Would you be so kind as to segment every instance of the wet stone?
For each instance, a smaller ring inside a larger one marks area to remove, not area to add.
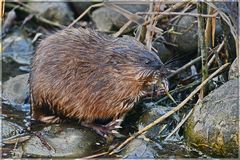
[[[76,11],[77,15],[78,16],[81,14],[92,5],[96,4],[93,0],[92,2],[90,1],[82,1],[84,2],[76,1],[72,1],[74,2],[70,2],[70,5],[73,9],[75,13]]]
[[[170,107],[159,106],[153,103],[145,103],[146,107],[144,107],[144,111],[145,110],[141,116],[140,117],[136,124],[137,124],[139,130],[151,123],[163,115],[171,109]],[[159,138],[159,133],[162,128],[164,124],[170,124],[169,121],[164,121],[164,122],[159,124],[155,126],[146,133],[145,134],[146,137],[151,139],[155,139]],[[176,118],[176,115],[169,119],[170,121],[174,120],[171,118]],[[164,131],[168,132],[167,130]],[[167,126],[166,128],[168,128]],[[165,134],[167,134],[166,132]]]
[[[198,42],[197,27],[197,23],[195,23],[197,20],[197,18],[192,16],[182,16],[182,17],[173,22],[173,24],[177,27],[174,27],[174,32],[175,30],[176,34],[172,33],[170,33],[166,35],[168,37],[165,37],[167,41],[177,46],[173,46],[169,45],[168,44],[169,48],[174,49],[180,54],[181,53],[197,53]],[[192,13],[196,13],[198,11],[194,10],[193,9]]]
[[[237,58],[236,58],[231,65],[228,76],[229,80],[235,79],[239,77],[239,76],[238,62],[236,61],[238,61]]]
[[[28,88],[28,82],[29,74],[21,74],[23,75],[19,75],[13,78],[11,78],[7,81],[3,83],[3,99],[5,103],[14,105],[19,104],[23,104],[27,96],[29,91]]]
[[[153,141],[149,141],[145,140],[142,138],[139,138],[135,139],[127,145],[121,153],[120,153],[122,158],[128,159],[139,158],[147,158],[147,159],[151,158],[151,159],[159,157],[157,153],[158,153],[159,146]]]
[[[11,58],[16,62],[19,64],[25,64],[29,65],[30,63],[33,52],[33,46],[30,39],[25,37],[21,32],[17,30],[9,35],[4,39],[3,40],[3,60],[4,62],[6,58]]]
[[[194,109],[193,114],[189,118],[186,125],[185,134],[186,139],[189,145],[196,148],[212,157],[225,157],[232,158],[238,156],[239,146],[239,79],[235,79],[227,82],[212,92],[203,99],[202,103],[197,104]]]
[[[99,31],[106,32],[112,31],[114,27],[118,29],[122,27],[124,24],[128,22],[128,19],[119,13],[109,8],[103,7],[96,9],[92,14],[92,19],[95,23]],[[137,4],[131,5],[133,4],[129,4],[127,5],[118,5],[121,7],[125,9],[130,12],[134,13],[139,12],[144,12],[148,10],[148,5]],[[130,29],[137,25],[134,23],[128,27]]]
[[[167,42],[172,43],[167,45],[169,49],[173,51],[175,54],[175,52],[182,55],[187,54],[196,55],[198,48],[198,34],[197,17],[191,16],[181,16],[180,18],[176,19],[173,23],[173,32],[170,32],[164,36]],[[217,18],[216,25],[216,37],[220,35],[221,29],[220,22]],[[197,13],[197,9],[193,9],[195,10],[193,10],[189,12],[194,14]]]
[[[1,137],[2,135],[1,142],[2,140],[4,144],[4,141],[15,137],[18,136],[22,129],[22,127],[20,127],[20,126],[16,124],[3,119],[1,119],[1,127],[2,125],[1,132]]]
[[[100,145],[103,143],[103,139],[100,137],[95,133],[87,129],[76,128],[73,126],[67,124],[63,124],[59,125],[55,124],[57,125],[52,125],[48,127],[46,127],[41,131],[39,132],[41,133],[44,140],[48,145],[42,143],[40,139],[36,136],[32,136],[31,139],[30,139],[21,146],[23,151],[23,157],[50,157],[54,158],[59,157],[78,158],[91,155],[103,146]]]
[[[67,25],[70,24],[73,19],[73,13],[67,3],[64,2],[60,0],[60,1],[56,3],[56,2],[51,1],[41,2],[37,2],[29,3],[30,7],[35,10],[42,16],[47,19],[51,21],[59,23],[63,25]]]
[[[172,59],[174,55],[169,49],[167,49],[163,43],[158,41],[159,40],[157,40],[153,42],[153,46],[157,51],[158,55],[160,58],[162,62],[166,62],[168,60]]]

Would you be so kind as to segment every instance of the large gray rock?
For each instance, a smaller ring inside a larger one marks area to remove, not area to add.
[[[172,50],[177,51],[178,54],[189,53],[197,53],[198,44],[198,40],[197,23],[195,23],[197,20],[197,18],[192,16],[181,16],[181,17],[173,22],[174,26],[174,32],[176,33],[172,33],[166,34],[165,39],[166,37],[167,42],[171,42],[173,44],[178,46],[173,46],[169,45],[169,48],[174,49]],[[194,10],[193,9],[192,13],[196,13],[198,11]]]
[[[166,41],[171,43],[174,45],[167,45],[169,49],[173,50],[175,53],[184,55],[185,54],[196,54],[198,49],[198,28],[197,17],[191,16],[180,16],[180,17],[172,22],[173,24],[173,29],[172,33],[171,31],[167,34],[164,35]],[[216,37],[219,36],[220,36],[221,32],[222,28],[221,30],[220,20],[217,19],[216,24]],[[197,9],[195,9],[190,12],[191,13],[195,14],[197,13]]]
[[[39,13],[39,15],[43,16],[45,18],[54,22],[61,23],[59,24],[67,25],[74,19],[73,17],[73,13],[67,4],[67,3],[59,1],[57,2],[52,1],[48,0],[49,1],[41,2],[32,2],[28,3],[30,7]]]
[[[96,25],[99,31],[108,32],[112,30],[115,26],[118,29],[122,27],[124,24],[128,22],[128,19],[119,13],[109,8],[103,7],[100,8],[95,10],[92,14],[92,18]],[[148,6],[150,5],[134,4],[135,5],[131,4],[126,5],[118,5],[121,7],[133,13],[139,12],[143,12],[148,10]],[[135,26],[137,25],[133,23],[130,28]]]
[[[157,51],[157,53],[163,63],[164,63],[169,60],[173,58],[174,56],[174,54],[167,48],[166,47],[164,44],[164,43],[158,41],[154,41],[152,45],[153,45],[153,46]]]
[[[144,127],[148,125],[157,119],[165,114],[170,110],[171,110],[171,107],[167,107],[156,105],[155,103],[151,102],[149,103],[145,103],[144,111],[143,112],[136,123],[138,130],[140,130]],[[152,139],[159,139],[160,136],[167,135],[169,134],[169,132],[168,128],[170,127],[171,121],[174,121],[178,119],[177,115],[174,114],[173,116],[166,121],[163,122],[158,125],[157,125],[149,130],[145,134],[146,137]],[[159,136],[159,133],[165,123],[167,126],[165,130]]]
[[[21,127],[16,124],[3,119],[1,121],[1,125],[2,127],[0,133],[1,131],[1,134],[2,138],[0,140],[4,142],[5,141],[11,138],[13,138],[19,135],[19,133],[22,129],[22,127]]]
[[[230,158],[238,156],[239,146],[239,79],[235,79],[227,82],[211,93],[205,97],[203,101],[195,106],[193,113],[190,117],[187,123],[185,131],[185,136],[187,140],[188,144],[213,157],[226,157]]]
[[[72,1],[74,2],[70,2],[70,4],[74,10],[77,14],[78,15],[82,14],[86,9],[92,5],[96,4],[96,2],[92,1]]]
[[[3,60],[10,57],[11,58],[16,62],[20,64],[30,64],[30,62],[33,52],[33,47],[32,43],[30,39],[24,36],[24,35],[21,31],[17,30],[16,31],[7,36],[5,39],[3,39]]]
[[[123,158],[128,159],[138,159],[142,158],[151,159],[158,158],[158,151],[159,147],[156,142],[152,141],[147,141],[142,138],[137,138],[130,142],[120,153]]]
[[[28,82],[29,74],[21,74],[23,75],[19,75],[13,78],[11,78],[7,81],[3,83],[3,99],[7,101],[7,103],[14,105],[17,104],[23,104],[28,94]]]
[[[73,126],[65,124],[61,124],[63,125],[52,125],[43,129],[43,130],[39,132],[41,133],[44,140],[48,145],[44,145],[38,137],[34,136],[33,136],[21,146],[21,147],[23,151],[23,155],[24,157],[28,156],[33,157],[50,157],[55,158],[57,157],[78,158],[91,155],[99,149],[101,148],[100,143],[102,142],[102,138],[100,137],[95,133],[87,129],[78,129]]]
[[[228,76],[229,80],[235,79],[239,77],[239,66],[238,68],[239,64],[238,66],[239,60],[238,56],[233,62],[231,65]]]

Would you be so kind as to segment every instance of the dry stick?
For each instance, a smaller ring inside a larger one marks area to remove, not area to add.
[[[184,13],[193,6],[192,4],[188,5],[187,3],[186,7],[179,13]],[[170,24],[171,23],[180,17],[182,15],[178,15],[176,16],[170,20]]]
[[[152,21],[158,21],[163,18],[167,16],[162,14],[160,15],[154,17],[154,18],[144,22],[140,27],[136,35],[136,39],[140,41],[141,42],[143,42],[145,38],[147,27],[145,26],[149,25]],[[160,13],[162,13],[174,11],[179,8],[186,4],[188,2],[182,2],[178,3],[169,8],[163,12]]]
[[[33,14],[36,18],[38,20],[43,23],[56,27],[61,28],[65,28],[65,26],[55,22],[53,22],[39,15],[38,15],[27,8],[23,6],[24,7],[20,7],[16,8],[24,12],[29,14]],[[6,3],[6,6],[14,8],[15,7],[17,6],[15,5],[10,3]]]
[[[120,7],[114,4],[105,2],[104,5],[105,6],[112,9],[121,14],[128,19],[140,25],[142,25],[144,23],[144,19],[142,17],[132,13],[127,10]]]
[[[182,126],[192,113],[193,111],[193,109],[191,109],[187,115],[186,114],[186,118],[185,116],[181,121],[176,127],[164,140],[165,141],[169,139],[173,134],[175,134],[176,131]]]
[[[3,20],[5,9],[4,11],[5,7],[5,0],[3,0],[4,1],[1,1],[0,6],[1,12],[0,10],[0,15],[1,25],[3,21],[1,20]]]
[[[181,109],[197,92],[199,92],[200,89],[207,84],[208,81],[214,77],[220,72],[224,69],[230,64],[228,63],[226,63],[217,70],[212,74],[197,87],[188,97],[177,106],[173,108],[173,109],[162,116],[160,117],[156,120],[145,127],[137,132],[127,139],[116,148],[112,150],[109,154],[110,155],[111,155],[118,152],[126,145],[134,139],[143,133],[155,126],[170,116],[174,113]]]
[[[179,12],[181,13],[177,12],[167,12],[163,11],[165,12],[140,12],[137,14],[142,15],[176,15],[189,16],[200,17],[213,18],[217,16],[218,14],[219,13],[211,14],[205,14],[191,13],[187,13]]]
[[[183,71],[184,70],[197,62],[201,60],[201,56],[198,57],[191,61],[186,64],[180,68],[175,71],[175,72],[171,74],[166,78],[171,78],[176,75]]]
[[[85,157],[81,157],[81,159],[90,159],[102,156],[106,155],[110,152],[104,152],[100,153],[93,155]]]
[[[167,16],[163,14],[166,13],[174,11],[179,8],[183,6],[184,5],[190,1],[184,1],[186,2],[181,2],[177,3],[171,7],[166,10],[160,13],[162,14],[155,17],[154,18],[153,20],[159,21],[158,20],[163,18]],[[143,23],[145,24],[142,25],[147,25],[152,21],[150,20],[149,20]]]
[[[211,36],[213,35],[212,32],[213,32],[212,29],[212,18],[207,18],[205,33],[205,42],[206,48],[209,48],[213,46],[215,44],[211,44],[212,40],[213,37]],[[214,10],[212,7],[208,7],[208,13],[209,15],[213,14]]]
[[[149,30],[150,34],[150,38],[148,40],[146,44],[150,46],[147,46],[150,51],[151,51],[153,47],[152,44],[152,40],[155,33],[155,28],[158,28],[156,26],[158,22],[159,21],[154,20],[156,21],[153,21],[153,24],[148,27],[147,26],[147,30]],[[154,5],[154,11],[160,12],[160,2],[155,2]],[[154,15],[152,15],[152,18],[154,18]]]
[[[163,34],[163,30],[155,26],[150,27],[146,28],[149,29],[153,32],[158,33],[162,35]]]
[[[234,37],[237,55],[238,57],[239,55],[239,46],[238,48],[239,42],[239,37],[237,33],[237,31],[235,27],[233,27],[233,23],[232,25],[230,18],[223,12],[216,7],[213,3],[209,2],[205,2],[206,4],[214,8],[219,14],[222,18],[228,25],[232,34],[233,38]]]
[[[133,22],[130,20],[122,26],[119,30],[119,31],[113,34],[113,37],[117,37],[123,33],[123,31]]]
[[[113,34],[113,37],[117,37],[123,33],[132,22],[130,19],[129,21],[122,26],[119,30],[119,31]],[[155,27],[150,31],[155,31],[157,33],[162,33],[162,32],[159,28]],[[136,12],[138,13],[134,13],[138,15],[139,12]]]
[[[212,28],[212,47],[214,47],[215,41],[216,27],[216,22],[217,24],[216,19],[218,17],[214,17],[213,19],[212,17],[212,26],[211,24]],[[218,13],[216,11],[213,12]]]
[[[100,7],[104,5],[104,3],[97,3],[99,4],[95,4],[90,6],[76,19],[68,26],[68,28],[72,27],[75,23],[79,21],[84,15],[85,17],[85,13],[86,14],[93,8]]]
[[[16,0],[17,3],[26,8],[32,11],[32,12],[36,12],[36,10],[35,10],[29,6],[29,5],[22,2],[18,0]]]
[[[207,53],[205,41],[205,36],[204,34],[205,26],[203,17],[198,17],[198,51],[201,56],[202,60],[202,66],[201,70],[202,74],[202,81],[206,79],[208,77],[208,73],[207,58]],[[199,2],[197,5],[197,9],[198,13],[203,13],[205,9],[206,6],[205,5],[203,2]],[[204,99],[203,98],[205,95],[206,90],[205,87],[203,87],[200,92],[200,99]]]
[[[216,57],[216,55],[218,55],[220,51],[224,45],[224,40],[219,46],[217,50],[216,49],[216,53],[215,51],[214,54],[211,59],[210,59],[208,63],[208,67],[210,67],[210,66]],[[221,63],[219,63],[219,59],[217,59],[217,61],[219,65],[220,67],[221,65]],[[217,57],[218,57],[219,56],[217,56]]]
[[[154,24],[154,20],[153,22],[154,15],[150,15],[149,14],[148,19],[151,20],[151,23],[146,27],[147,29],[145,37],[146,46],[149,51],[151,51],[151,49],[152,35],[151,37],[152,31],[148,28],[151,28]],[[156,8],[154,6],[156,5],[154,3],[150,3],[149,12],[151,12]]]

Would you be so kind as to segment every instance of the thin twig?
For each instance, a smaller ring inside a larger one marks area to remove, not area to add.
[[[216,18],[214,17],[211,18],[209,17],[208,16],[206,24],[205,35],[204,34],[205,38],[205,42],[206,48],[209,48],[213,46],[215,44],[212,44],[212,37],[213,39],[212,34],[213,36],[212,31],[212,18]],[[208,14],[212,15],[214,13],[214,9],[212,7],[208,6]],[[214,14],[218,14],[217,12]]]
[[[113,37],[117,37],[123,33],[126,28],[127,30],[127,27],[133,22],[130,20],[122,26],[119,30],[119,31],[113,34]]]
[[[85,157],[80,158],[82,159],[90,159],[95,158],[106,155],[110,152],[108,151],[109,152],[104,152],[93,155]]]
[[[175,72],[171,74],[167,77],[168,79],[173,77],[178,74],[192,65],[200,61],[201,60],[201,56],[198,57],[192,60],[180,68],[175,71]]]
[[[112,3],[106,2],[102,4],[104,4],[104,6],[105,6],[112,9],[113,10],[119,13],[128,19],[138,24],[138,25],[142,25],[144,23],[144,19],[142,17],[130,12],[127,10]]]
[[[202,75],[202,81],[204,81],[208,76],[207,55],[208,57],[207,53],[205,41],[205,34],[204,36],[205,25],[203,17],[198,17],[198,51],[201,56],[202,60],[202,65],[201,69]],[[197,5],[197,10],[200,14],[204,13],[206,6],[204,3],[200,2]],[[205,86],[201,89],[200,96],[200,100],[201,98],[202,100],[206,93],[207,86]]]
[[[27,8],[23,6],[24,7],[19,7],[15,8],[17,9],[24,12],[29,14],[33,14],[37,20],[38,20],[43,23],[56,27],[61,28],[65,28],[65,26],[55,22],[53,22],[37,14],[28,8]],[[15,5],[10,3],[6,3],[6,6],[9,7],[13,8],[17,6]]]
[[[188,1],[176,3],[176,4],[166,10],[160,13],[162,13],[162,14],[155,17],[153,18],[155,19],[152,19],[157,21],[167,16],[168,15],[164,15],[164,13],[172,12],[178,9],[179,8],[180,8],[190,1],[191,0],[188,0]],[[150,20],[145,22],[144,23],[143,25],[148,25],[151,21]]]
[[[186,118],[185,116],[181,121],[176,127],[164,140],[165,141],[167,141],[172,135],[176,133],[179,129],[186,121],[192,113],[193,111],[193,109],[191,109],[187,115],[186,114]]]
[[[76,19],[66,28],[69,28],[71,27],[77,22],[84,16],[93,8],[100,7],[104,5],[104,3],[97,3],[99,4],[95,4],[90,6]]]
[[[122,148],[134,139],[143,133],[147,131],[161,122],[179,110],[197,93],[199,92],[201,88],[207,84],[209,80],[210,80],[214,77],[220,72],[228,66],[229,66],[229,63],[226,63],[217,70],[212,74],[197,87],[188,97],[177,106],[175,107],[171,110],[162,116],[160,117],[156,120],[134,134],[127,139],[117,147],[112,150],[109,154],[110,155],[112,155],[119,152]]]
[[[209,2],[204,1],[206,2],[205,3],[215,9],[226,23],[226,25],[227,23],[229,27],[233,37],[234,37],[236,49],[236,53],[238,57],[239,55],[239,35],[238,37],[236,26],[234,28],[234,24],[232,24],[231,19],[223,12],[216,7],[213,3]]]
[[[192,4],[188,5],[187,3],[187,7],[185,7],[182,11],[182,12],[179,13],[184,13],[188,10],[193,6]],[[171,23],[180,17],[182,15],[178,15],[176,16],[170,20],[170,24]]]
[[[221,50],[222,49],[224,45],[224,40],[219,46],[216,51],[212,51],[214,52],[214,54],[210,60],[209,61],[207,65],[209,66],[207,67],[210,67],[217,55],[217,61],[219,66],[221,66],[221,61],[219,61],[219,56],[218,55]]]
[[[219,13],[211,14],[205,14],[191,13],[187,13],[171,12],[138,12],[138,15],[177,15],[188,16],[201,17],[212,18],[217,16],[218,14]]]
[[[153,25],[154,27],[154,22],[156,21],[153,21],[154,15],[148,15],[148,19],[152,21],[150,23],[147,27],[147,29],[145,38],[146,46],[149,51],[151,51],[151,48],[152,44],[151,46],[152,40],[152,33],[155,33],[151,31],[152,30],[148,28],[152,28]],[[150,3],[149,12],[151,12],[155,9],[154,5],[155,5],[154,3]]]
[[[0,14],[0,19],[2,23],[2,21],[4,16],[5,10],[5,0],[3,0],[2,2],[1,0],[0,9],[1,9]]]

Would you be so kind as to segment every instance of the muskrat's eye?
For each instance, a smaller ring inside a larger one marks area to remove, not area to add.
[[[145,62],[145,64],[149,64],[150,62],[150,60],[146,59]]]

